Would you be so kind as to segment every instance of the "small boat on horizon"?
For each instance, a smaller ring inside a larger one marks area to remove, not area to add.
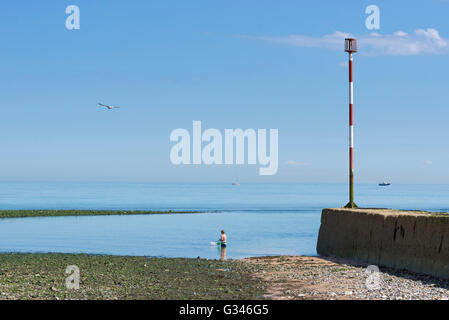
[[[392,184],[388,182],[383,182],[378,184],[380,185],[378,186],[389,186]]]
[[[240,184],[238,180],[238,178],[231,184],[234,186],[240,186]]]

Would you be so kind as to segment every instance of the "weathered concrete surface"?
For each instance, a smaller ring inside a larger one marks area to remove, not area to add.
[[[323,209],[321,219],[317,249],[318,255],[345,258],[361,262],[413,271],[449,279],[449,214],[422,212],[375,209],[351,209],[339,208],[337,209]]]

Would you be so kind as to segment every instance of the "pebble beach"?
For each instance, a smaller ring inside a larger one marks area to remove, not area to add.
[[[449,280],[441,279],[434,277],[402,270],[379,267],[379,272],[375,274],[367,269],[369,265],[355,264],[342,260],[326,259],[315,257],[304,257],[283,256],[277,257],[248,258],[244,261],[262,268],[255,275],[268,284],[267,292],[264,297],[269,299],[334,300],[449,300]]]

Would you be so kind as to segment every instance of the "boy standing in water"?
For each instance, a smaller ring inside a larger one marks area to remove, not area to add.
[[[221,236],[219,241],[221,242],[221,246],[223,247],[227,247],[226,246],[227,237],[224,230],[221,230]]]
[[[221,248],[221,260],[226,260],[226,245],[227,237],[224,230],[221,230],[221,236],[219,242],[220,240]]]

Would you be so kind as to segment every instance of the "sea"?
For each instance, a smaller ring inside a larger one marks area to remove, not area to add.
[[[98,254],[131,256],[205,258],[212,259],[240,259],[245,257],[279,255],[315,255],[322,208],[341,207],[348,202],[348,186],[344,184],[248,183],[241,182],[241,186],[234,186],[230,183],[201,183],[47,182],[0,182],[0,210],[11,209],[76,209],[99,210],[178,210],[199,211],[199,213],[181,214],[86,216],[15,218],[0,219],[0,252],[43,253],[49,252]],[[355,201],[359,207],[385,208],[434,211],[443,212],[449,211],[449,185],[412,184],[394,184],[384,187],[373,184],[356,184]],[[216,243],[221,230],[225,230],[229,241],[224,252]]]

